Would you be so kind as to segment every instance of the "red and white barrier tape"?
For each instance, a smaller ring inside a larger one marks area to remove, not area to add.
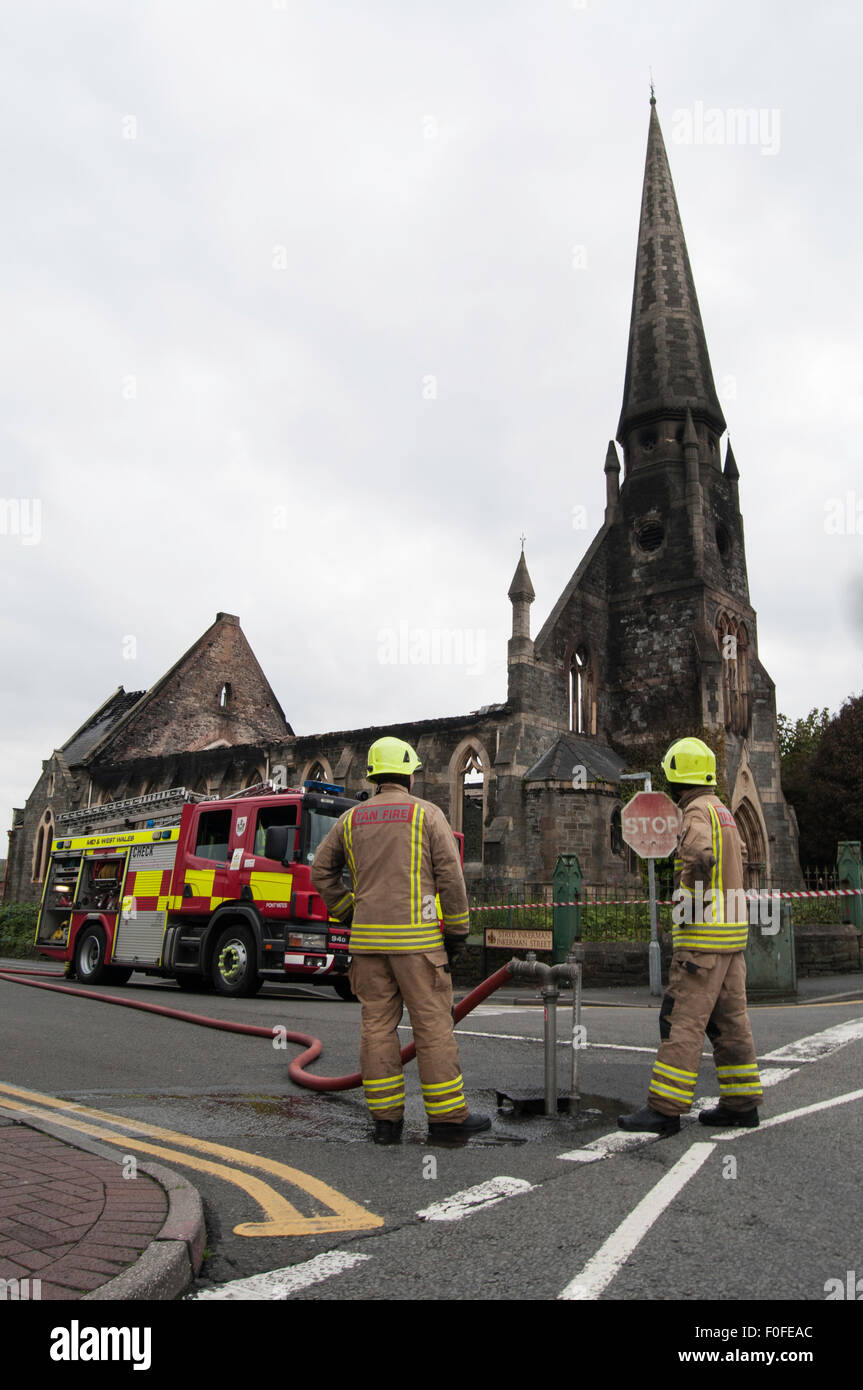
[[[471,905],[470,912],[503,911],[538,908],[580,906],[584,907],[616,905],[649,905],[650,898],[634,899],[602,899],[584,898],[580,900],[526,903],[522,902],[498,905]],[[851,889],[783,891],[777,890],[748,890],[746,897],[755,900],[776,898],[785,899],[806,899],[863,896],[863,888]],[[657,900],[657,906],[674,906],[673,900]]]

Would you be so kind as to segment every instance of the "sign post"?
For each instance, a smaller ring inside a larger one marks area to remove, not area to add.
[[[651,934],[649,949],[649,983],[651,996],[661,996],[661,957],[659,948],[654,859],[667,856],[675,847],[682,822],[680,814],[670,797],[661,792],[653,792],[650,773],[621,774],[621,780],[642,780],[645,786],[622,811],[622,835],[625,842],[642,858],[648,858],[648,868]]]

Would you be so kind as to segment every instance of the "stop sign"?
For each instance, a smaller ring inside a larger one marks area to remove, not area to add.
[[[622,810],[622,835],[625,842],[642,858],[653,858],[666,857],[674,850],[682,823],[681,814],[669,796],[662,792],[654,791],[640,791]]]

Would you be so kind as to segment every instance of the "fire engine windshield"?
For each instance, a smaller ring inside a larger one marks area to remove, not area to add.
[[[312,865],[319,845],[343,811],[344,805],[330,808],[322,807],[313,808],[307,805],[303,813],[303,833],[301,855],[302,861]]]

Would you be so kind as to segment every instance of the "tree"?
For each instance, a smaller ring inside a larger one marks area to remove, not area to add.
[[[822,736],[830,721],[829,709],[825,707],[820,710],[813,708],[805,718],[799,719],[794,723],[783,714],[778,715],[778,734],[783,786],[785,782],[786,766],[790,771],[795,762],[810,758],[816,750]]]
[[[810,803],[811,764],[830,721],[829,709],[825,707],[821,709],[813,708],[806,717],[793,722],[781,713],[777,720],[782,790],[787,800],[793,807],[797,817],[800,839],[799,848],[800,860],[803,865],[825,862],[825,856],[816,849],[817,835],[817,822]],[[826,860],[832,861],[833,853],[828,853]]]
[[[832,863],[835,859],[837,842],[841,840],[863,840],[863,694],[847,699],[824,729],[810,762],[807,813],[807,849],[811,846],[810,860]],[[803,840],[803,827],[801,823],[801,844]]]

